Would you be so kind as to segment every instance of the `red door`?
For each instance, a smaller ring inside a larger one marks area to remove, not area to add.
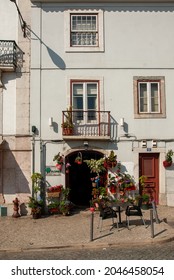
[[[141,153],[143,154],[139,154],[139,176],[145,175],[147,178],[145,182],[145,188],[146,192],[150,194],[155,201],[157,205],[159,201],[159,154],[157,153]],[[140,185],[140,187],[140,193],[142,190]]]

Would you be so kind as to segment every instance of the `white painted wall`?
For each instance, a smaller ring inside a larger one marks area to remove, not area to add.
[[[119,124],[120,118],[124,117],[125,123],[127,124],[129,133],[139,139],[157,139],[161,140],[174,138],[172,129],[174,125],[173,112],[173,104],[174,72],[173,63],[174,65],[174,33],[173,29],[174,23],[174,4],[161,4],[156,8],[155,4],[143,5],[109,4],[106,9],[105,4],[90,4],[90,8],[99,8],[104,10],[104,52],[98,53],[69,53],[65,51],[65,33],[64,10],[72,8],[80,8],[80,4],[73,5],[67,4],[43,4],[40,10],[40,4],[32,7],[32,17],[31,64],[31,125],[36,125],[39,132],[38,139],[51,140],[62,139],[61,121],[62,123],[62,111],[66,109],[69,103],[69,79],[71,78],[102,77],[104,86],[104,110],[111,111],[111,115]],[[133,76],[165,76],[166,108],[166,118],[162,119],[134,119]],[[166,197],[168,205],[173,205],[172,201],[174,194],[172,187],[174,180],[173,169],[168,172],[162,167],[162,161],[167,150],[171,148],[174,150],[174,141],[170,143],[160,141],[158,150],[152,150],[152,152],[160,152],[160,195],[166,194]],[[117,143],[118,150],[116,152],[120,161],[133,169],[137,178],[138,176],[138,153],[146,151],[140,148],[139,143],[134,143],[134,148],[131,141]],[[107,150],[115,149],[115,143],[100,143],[96,141],[90,143],[91,146],[98,147]],[[67,143],[62,147],[58,146],[62,152],[66,151],[70,148],[74,148],[81,145],[80,141],[75,141],[69,148]],[[57,153],[57,146],[50,148],[48,144],[48,150],[49,158],[47,158],[48,163],[52,161],[52,156]],[[55,130],[49,127],[48,122],[49,117],[53,117],[56,126]],[[118,128],[117,138],[122,133]],[[89,7],[85,4],[81,6],[85,9]]]

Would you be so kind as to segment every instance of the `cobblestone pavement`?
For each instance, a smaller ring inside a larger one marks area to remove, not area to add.
[[[158,206],[157,210],[160,223],[158,224],[154,222],[154,231],[155,235],[153,239],[151,236],[150,215],[150,210],[143,210],[143,214],[146,221],[146,228],[142,223],[141,219],[138,217],[132,217],[130,229],[129,231],[124,223],[125,219],[125,215],[123,210],[122,217],[123,223],[119,229],[115,228],[110,232],[111,224],[111,219],[103,221],[103,227],[101,233],[97,227],[99,219],[97,211],[94,215],[94,231],[93,236],[94,240],[90,242],[91,235],[91,230],[90,226],[91,222],[91,214],[88,208],[83,211],[78,211],[69,216],[61,216],[57,215],[45,217],[35,220],[29,216],[17,218],[7,217],[0,217],[0,251],[3,252],[37,249],[50,249],[55,248],[59,249],[64,248],[71,248],[76,250],[84,248],[105,248],[117,245],[124,244],[124,247],[131,244],[133,247],[142,244],[151,244],[152,247],[156,243],[162,243],[174,239],[174,207]]]
[[[174,260],[174,241],[164,243],[160,244],[154,244],[139,246],[133,245],[135,246],[128,245],[124,247],[124,243],[122,246],[117,245],[113,247],[90,248],[76,249],[75,247],[70,249],[65,250],[59,249],[35,250],[29,250],[18,252],[0,252],[0,260]]]

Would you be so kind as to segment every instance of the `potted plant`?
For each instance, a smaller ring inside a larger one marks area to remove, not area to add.
[[[93,173],[97,173],[98,177],[99,175],[99,174],[107,170],[106,169],[104,166],[104,163],[105,159],[103,158],[101,158],[97,160],[94,159],[86,160],[83,161],[88,165],[89,169],[90,167],[90,172]]]
[[[57,201],[52,201],[52,202],[48,204],[48,212],[51,214],[55,214],[59,213],[59,202]]]
[[[28,205],[31,209],[31,213],[34,219],[40,218],[42,210],[43,202],[38,194],[40,192],[41,182],[43,178],[41,174],[39,173],[33,173],[31,177],[33,186],[33,197],[29,197],[29,200]]]
[[[59,184],[61,185],[52,186],[48,187],[47,190],[47,196],[50,197],[59,197],[63,188],[63,185]]]
[[[66,113],[67,113],[65,116],[65,120],[61,125],[61,126],[63,129],[63,135],[72,135],[73,133],[73,127],[74,127],[72,119],[72,109],[70,106],[69,109],[68,108]]]
[[[145,193],[144,192],[141,196],[142,200],[142,209],[149,209],[150,199],[150,198],[149,194]]]
[[[166,167],[170,167],[171,166],[173,161],[172,162],[173,150],[169,149],[171,150],[168,150],[167,155],[166,153],[165,160],[163,162],[163,166]]]
[[[80,165],[82,164],[82,158],[79,156],[78,155],[75,159],[75,163],[76,163]]]
[[[56,164],[56,168],[61,171],[62,169],[63,163],[64,165],[63,159],[64,161],[64,157],[65,156],[61,155],[60,151],[58,154],[54,156],[53,161],[54,161],[58,162]]]
[[[108,169],[108,167],[111,168],[115,167],[117,164],[117,159],[116,161],[117,157],[116,154],[115,156],[113,149],[112,152],[111,150],[109,155],[105,160],[106,162],[105,163],[107,167]]]
[[[70,212],[72,204],[69,200],[68,198],[69,196],[70,188],[66,188],[62,190],[62,194],[60,199],[59,208],[60,212],[64,215],[65,215],[65,216],[70,214]]]

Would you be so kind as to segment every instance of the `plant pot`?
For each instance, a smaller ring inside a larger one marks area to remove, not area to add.
[[[50,208],[49,211],[50,214],[57,214],[59,212],[58,209],[59,208]]]
[[[56,168],[60,171],[62,170],[62,164],[56,164]]]
[[[95,211],[95,208],[94,207],[90,207],[90,211],[93,212]]]
[[[170,162],[165,160],[164,162],[163,160],[163,166],[166,167],[170,167],[172,165],[172,161],[170,161]]]
[[[115,186],[111,186],[110,188],[110,192],[113,194],[117,193],[116,192],[116,187]]]
[[[60,192],[59,192],[53,191],[55,192],[48,192],[47,195],[49,197],[59,197],[60,196]]]
[[[73,128],[63,128],[63,135],[72,135],[73,133]]]
[[[41,216],[41,212],[39,213],[33,213],[32,215],[33,219],[39,219]]]
[[[149,204],[142,204],[141,208],[145,210],[148,210],[149,208]]]

